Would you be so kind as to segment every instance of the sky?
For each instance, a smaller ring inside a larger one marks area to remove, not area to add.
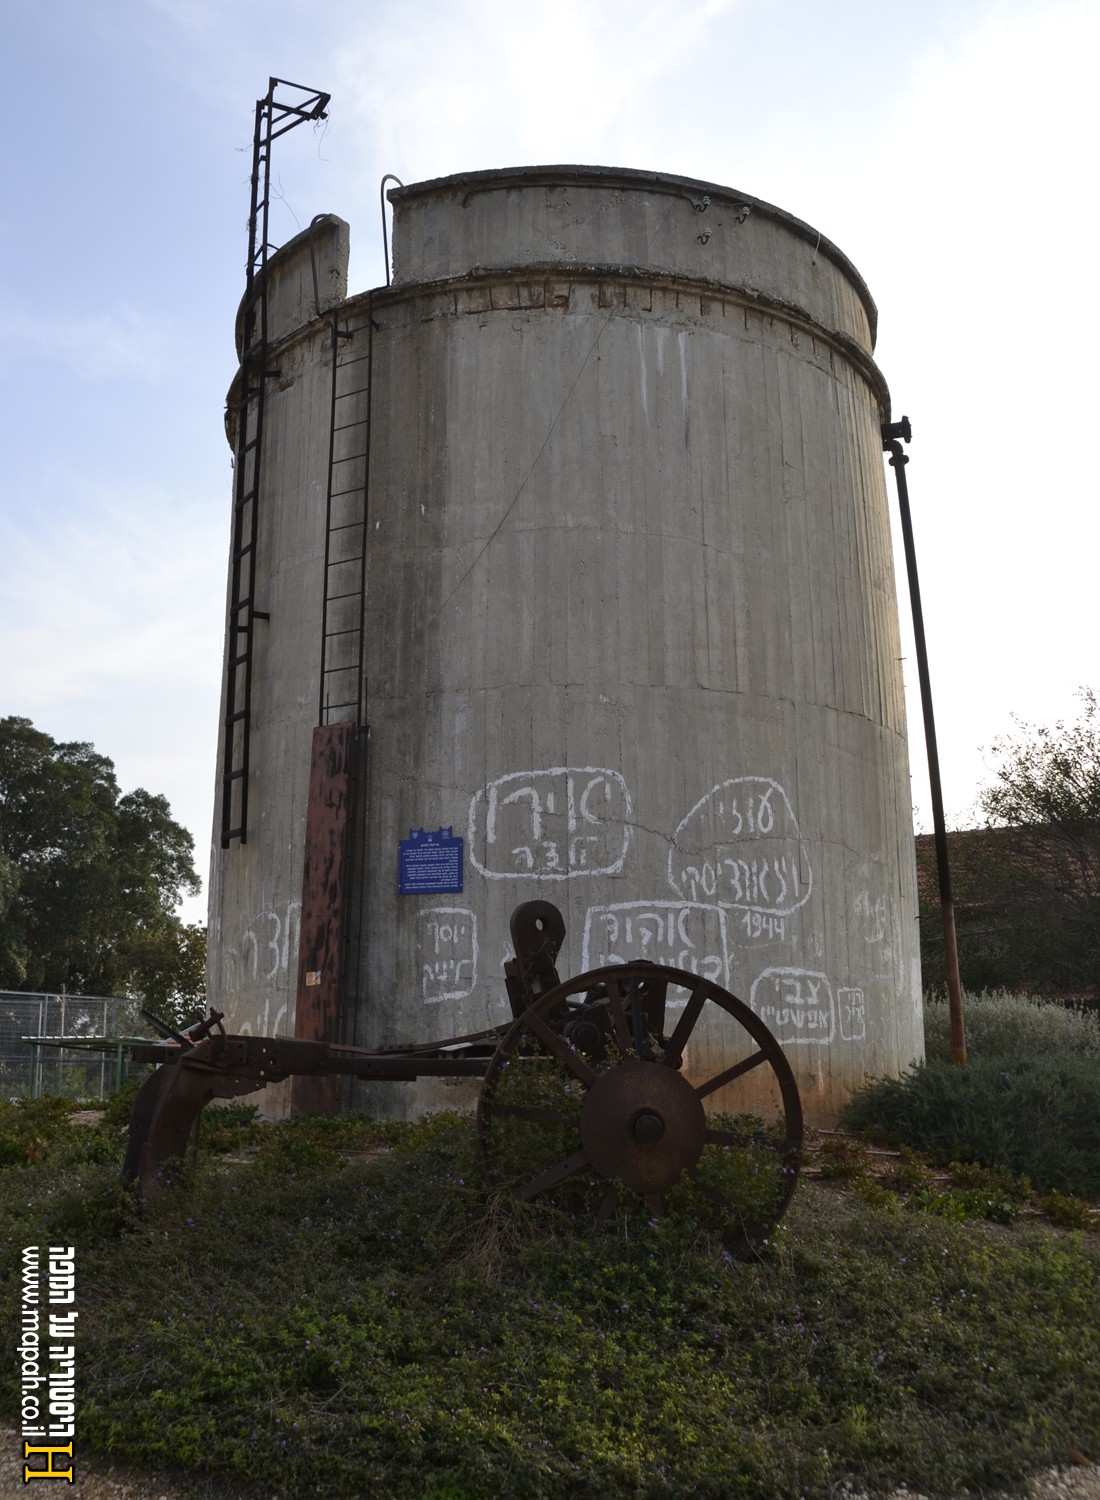
[[[980,822],[979,792],[996,774],[995,745],[1024,724],[1075,718],[1079,687],[1097,686],[1098,483],[1092,454],[1100,404],[1096,58],[1100,53],[1100,4],[1075,0],[560,0],[557,4],[410,0],[2,0],[0,26],[8,117],[0,214],[0,715],[21,714],[58,740],[88,740],[114,761],[122,788],[162,792],[195,839],[197,868],[206,875],[213,811],[231,479],[222,410],[234,368],[233,321],[244,283],[254,107],[272,75],[332,94],[328,121],[300,127],[276,144],[271,240],[279,245],[324,211],[351,223],[351,292],[385,283],[378,184],[387,171],[410,183],[459,171],[565,162],[667,171],[725,185],[782,207],[830,237],[863,273],[880,310],[876,360],[913,431],[908,470],[949,827]],[[908,595],[898,561],[916,826],[932,826]],[[183,908],[189,921],[203,918],[201,898]]]

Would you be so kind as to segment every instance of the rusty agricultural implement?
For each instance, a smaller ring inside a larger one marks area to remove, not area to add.
[[[160,1064],[141,1087],[133,1108],[123,1177],[150,1193],[167,1161],[184,1155],[204,1105],[214,1098],[231,1099],[294,1075],[348,1075],[361,1080],[412,1081],[424,1076],[482,1077],[476,1124],[484,1177],[526,1200],[548,1194],[597,1227],[632,1198],[657,1217],[695,1203],[707,1213],[718,1215],[728,1236],[751,1243],[766,1236],[788,1207],[799,1173],[803,1118],[795,1078],[777,1040],[750,1007],[706,977],[641,960],[596,969],[562,982],[554,965],[565,934],[564,918],[552,903],[532,900],[516,908],[510,923],[515,957],[504,966],[513,1020],[495,1028],[444,1041],[369,1049],[285,1038],[226,1034],[219,1012],[157,1044],[133,1047],[134,1059]],[[725,1066],[698,1079],[690,1068],[692,1040],[706,1034],[708,1056],[721,1055]],[[751,1079],[753,1102],[765,1094],[774,1099],[774,1121],[738,1107],[737,1095]]]

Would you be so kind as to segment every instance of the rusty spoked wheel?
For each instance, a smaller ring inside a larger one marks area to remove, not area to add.
[[[729,1245],[760,1242],[781,1218],[796,1187],[802,1144],[801,1104],[792,1071],[776,1039],[751,1009],[716,983],[671,967],[639,962],[598,969],[575,977],[540,997],[506,1033],[485,1075],[478,1108],[478,1146],[487,1177],[523,1200],[546,1198],[578,1221],[596,1227],[625,1214],[693,1216],[711,1225]]]

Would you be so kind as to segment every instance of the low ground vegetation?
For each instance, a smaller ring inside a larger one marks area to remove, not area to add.
[[[1004,1056],[1031,1057],[1039,1055],[1085,1055],[1100,1059],[1100,1011],[1045,1001],[1039,998],[1000,990],[965,996],[965,1022],[969,1055],[981,1059]],[[953,1062],[948,999],[936,995],[924,1001],[924,1034],[927,1059],[931,1062]]]
[[[412,1126],[349,1117],[264,1126],[241,1104],[206,1113],[201,1163],[142,1212],[117,1179],[128,1100],[118,1096],[97,1127],[72,1124],[65,1100],[0,1106],[1,1317],[15,1320],[17,1250],[25,1243],[77,1243],[80,1320],[79,1430],[84,1443],[142,1465],[188,1470],[198,1493],[213,1480],[246,1496],[383,1495],[399,1500],[738,1497],[829,1496],[846,1484],[874,1493],[904,1483],[929,1495],[1002,1488],[1033,1467],[1100,1451],[1100,1247],[1087,1203],[1065,1191],[1045,1192],[980,1159],[972,1145],[951,1165],[905,1146],[826,1135],[815,1149],[810,1180],[769,1242],[740,1259],[692,1223],[620,1219],[599,1235],[579,1235],[567,1215],[486,1193],[477,1181],[470,1121],[443,1116]],[[4,1364],[0,1408],[16,1410],[15,1370]]]
[[[1027,998],[994,994],[968,998],[965,1010],[970,1062],[963,1068],[952,1063],[946,1001],[926,1004],[926,1061],[899,1079],[880,1080],[853,1097],[844,1120],[853,1130],[928,1154],[934,1162],[970,1163],[1009,1177],[1026,1178],[1030,1186],[1062,1207],[1067,1196],[1100,1200],[1100,1014]]]

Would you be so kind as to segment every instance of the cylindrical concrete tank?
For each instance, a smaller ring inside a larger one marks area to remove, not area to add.
[[[746,194],[664,174],[568,167],[467,174],[394,191],[394,285],[345,301],[346,227],[331,218],[281,251],[269,268],[274,365],[265,418],[256,601],[270,619],[256,626],[249,838],[213,855],[210,991],[239,1027],[292,1030],[311,730],[318,718],[321,635],[327,634],[326,696],[339,703],[333,583],[341,538],[365,534],[361,747],[343,1040],[369,1045],[450,1036],[505,1020],[509,913],[522,900],[544,896],[561,907],[568,929],[561,973],[639,957],[707,974],[749,1003],[786,1045],[810,1119],[826,1124],[866,1076],[898,1072],[922,1053],[913,836],[897,613],[879,424],[889,416],[887,390],[872,361],[876,309],[859,275],[839,250],[801,221]],[[464,840],[461,891],[401,894],[400,842],[444,829]],[[359,1094],[357,1104],[411,1111],[456,1104],[463,1091],[430,1082]],[[349,546],[345,582],[358,589],[357,551]]]

